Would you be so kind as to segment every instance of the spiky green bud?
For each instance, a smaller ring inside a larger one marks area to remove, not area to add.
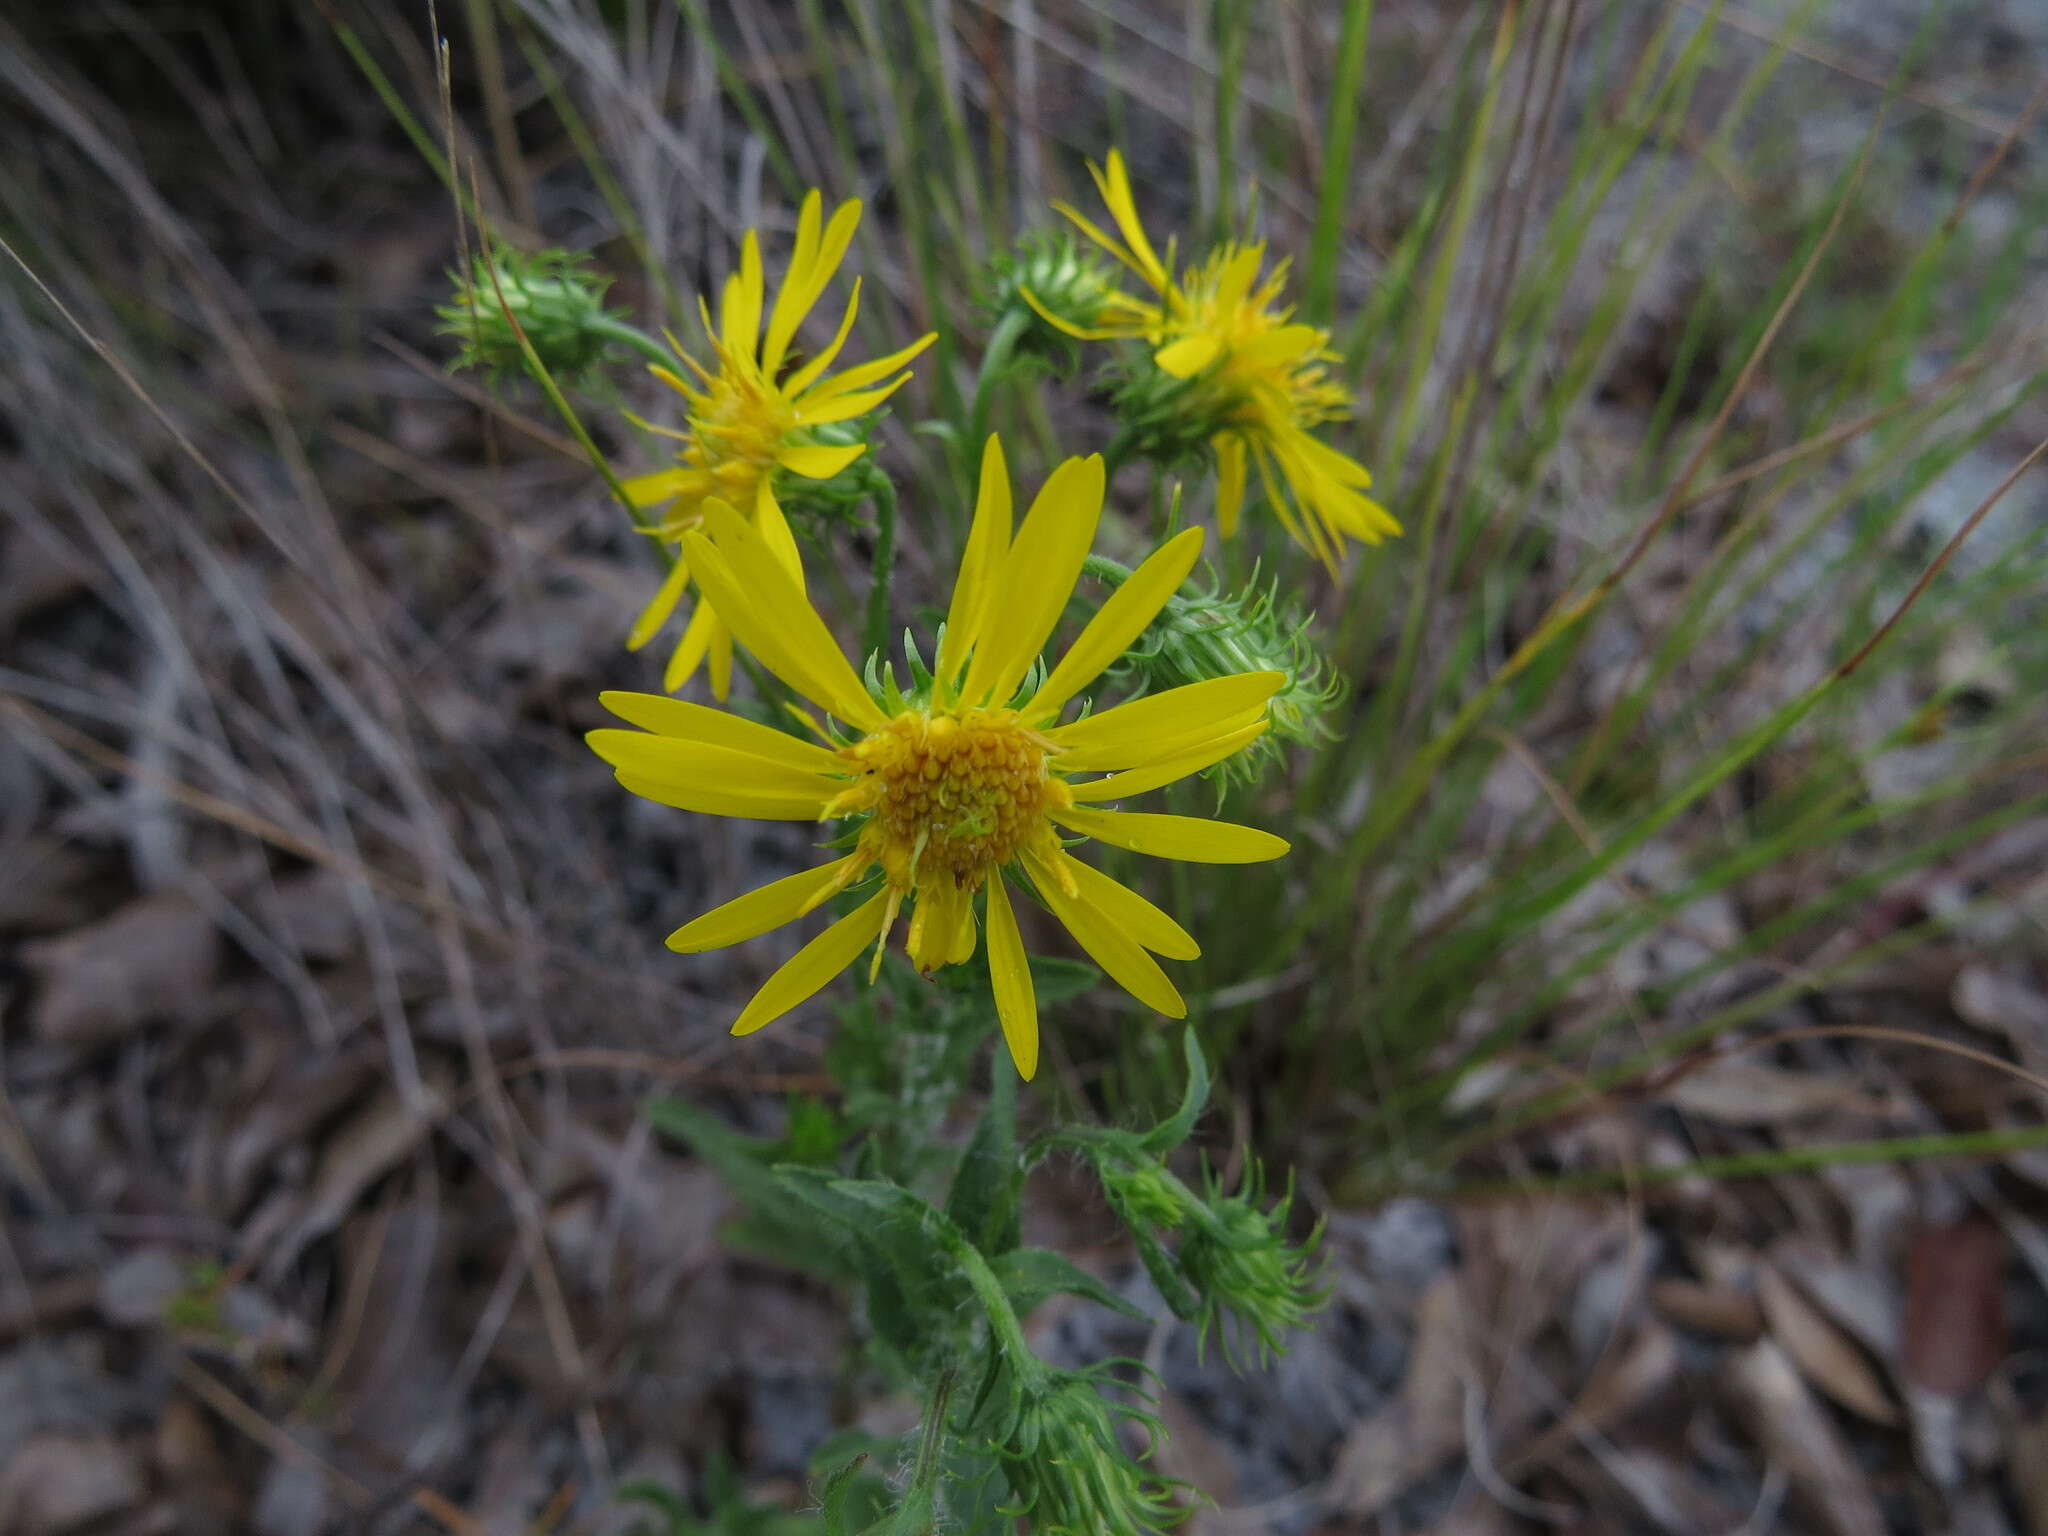
[[[1207,772],[1223,783],[1250,783],[1278,761],[1286,746],[1318,744],[1334,734],[1327,719],[1344,689],[1308,635],[1312,618],[1281,601],[1277,580],[1262,587],[1256,574],[1241,592],[1223,592],[1219,587],[1170,597],[1156,618],[1109,671],[1109,682],[1147,694],[1244,672],[1279,671],[1288,679],[1268,703],[1268,730],[1257,741]],[[1115,584],[1129,573],[1113,562],[1091,557],[1087,570]]]
[[[603,298],[611,279],[591,268],[586,258],[559,249],[528,253],[502,247],[474,256],[468,273],[450,272],[451,300],[435,309],[443,323],[437,333],[455,337],[462,344],[451,368],[482,368],[498,377],[526,372],[529,364],[520,340],[521,333],[550,374],[575,380],[599,364],[612,344],[628,338],[628,327],[604,307]]]
[[[991,1444],[1014,1496],[1005,1513],[1024,1517],[1038,1536],[1150,1536],[1185,1519],[1187,1507],[1178,1496],[1187,1486],[1148,1470],[1149,1450],[1163,1435],[1163,1427],[1150,1409],[1105,1397],[1098,1384],[1102,1371],[1049,1371],[1016,1389],[1017,1402],[1008,1431]],[[1120,1431],[1125,1424],[1138,1428],[1148,1444],[1137,1458],[1125,1449]]]
[[[1098,325],[1107,304],[1118,289],[1113,274],[1092,248],[1081,246],[1067,230],[1034,231],[1020,238],[1012,250],[992,259],[984,281],[982,308],[992,327],[1015,333],[1011,345],[1020,353],[1040,356],[1069,371],[1078,359],[1077,339],[1053,320],[1084,331]]]
[[[1212,1175],[1206,1182],[1202,1213],[1178,1251],[1179,1264],[1202,1299],[1197,1338],[1204,1345],[1213,1330],[1222,1336],[1226,1357],[1237,1363],[1227,1320],[1232,1319],[1256,1340],[1256,1354],[1262,1363],[1284,1350],[1283,1336],[1301,1328],[1329,1296],[1314,1256],[1322,1231],[1320,1223],[1300,1246],[1288,1242],[1285,1223],[1293,1201],[1291,1188],[1269,1208],[1261,1209],[1264,1191],[1262,1170],[1254,1161],[1239,1192],[1225,1197]]]

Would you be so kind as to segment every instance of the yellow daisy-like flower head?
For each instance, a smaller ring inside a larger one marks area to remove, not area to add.
[[[1348,393],[1327,375],[1332,354],[1327,329],[1292,321],[1292,308],[1280,304],[1288,268],[1283,260],[1262,278],[1264,243],[1226,244],[1176,276],[1171,242],[1162,260],[1140,221],[1122,156],[1112,149],[1105,169],[1089,168],[1121,240],[1062,202],[1053,205],[1087,236],[1131,270],[1151,292],[1149,297],[1115,294],[1091,327],[1077,327],[1042,309],[1045,319],[1084,339],[1136,338],[1150,344],[1157,369],[1180,386],[1172,391],[1171,409],[1206,430],[1218,464],[1218,522],[1226,538],[1237,530],[1250,465],[1256,466],[1268,500],[1290,535],[1335,571],[1347,538],[1373,544],[1401,531],[1397,521],[1365,494],[1372,477],[1363,465],[1318,439],[1311,429],[1348,413]]]
[[[1152,902],[1071,855],[1064,842],[1074,834],[1155,856],[1202,862],[1256,862],[1280,856],[1289,844],[1260,830],[1205,819],[1104,808],[1209,768],[1260,737],[1281,672],[1250,673],[1206,680],[1061,722],[1070,705],[1143,631],[1195,564],[1204,532],[1190,528],[1159,548],[1105,601],[1056,665],[1042,672],[1039,656],[1068,602],[1097,529],[1105,489],[1101,458],[1071,459],[1054,470],[1014,533],[1010,482],[998,441],[986,445],[976,513],[931,672],[908,697],[891,683],[877,702],[760,529],[718,501],[707,502],[701,529],[684,534],[684,553],[709,599],[767,669],[842,725],[835,729],[805,717],[813,742],[714,709],[650,694],[608,693],[602,702],[639,730],[599,729],[588,738],[628,790],[664,804],[714,814],[797,820],[860,819],[850,853],[732,900],[669,936],[670,948],[692,953],[749,939],[802,916],[839,892],[874,879],[873,895],[805,946],[764,983],[732,1028],[748,1034],[804,1001],[876,943],[908,905],[907,953],[924,972],[971,959],[985,926],[995,1002],[1008,1047],[1023,1078],[1035,1073],[1038,1037],[1033,985],[1005,878],[1024,881],[1110,976],[1146,1005],[1180,1018],[1186,1005],[1154,958],[1195,959],[1199,945]]]
[[[827,375],[853,328],[860,293],[857,280],[835,336],[822,350],[800,363],[793,351],[794,338],[841,264],[860,217],[860,203],[849,200],[824,219],[821,195],[814,189],[803,201],[788,270],[771,309],[767,307],[759,235],[750,229],[743,242],[740,268],[726,280],[717,323],[699,300],[710,356],[703,362],[676,346],[679,359],[692,377],[661,366],[651,368],[688,406],[685,429],[650,428],[682,442],[675,467],[623,482],[635,507],[661,509],[658,535],[673,544],[700,524],[706,503],[714,498],[742,511],[759,525],[787,571],[802,581],[795,545],[773,491],[778,475],[825,481],[862,455],[865,445],[818,442],[814,429],[860,416],[878,406],[909,378],[904,367],[932,342],[931,333],[893,354]],[[675,692],[709,659],[713,691],[721,700],[729,694],[733,631],[715,603],[700,602],[670,660],[663,686]],[[668,622],[690,583],[689,562],[678,558],[658,593],[638,617],[628,638],[629,649],[644,646]]]

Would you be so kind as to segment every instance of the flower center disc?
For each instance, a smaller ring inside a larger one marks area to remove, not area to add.
[[[955,713],[906,712],[844,752],[869,772],[875,815],[861,841],[894,879],[907,882],[913,869],[921,879],[944,874],[965,890],[978,888],[987,871],[1012,860],[1039,826],[1050,793],[1046,762],[1050,744],[1020,723],[1014,710],[973,708]]]

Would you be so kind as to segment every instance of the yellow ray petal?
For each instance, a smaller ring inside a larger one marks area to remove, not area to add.
[[[1169,959],[1185,961],[1197,959],[1201,953],[1199,943],[1170,916],[1139,893],[1062,850],[1058,858],[1083,898],[1142,946]]]
[[[1235,353],[1247,360],[1265,364],[1273,364],[1320,352],[1327,344],[1328,334],[1320,328],[1304,324],[1281,325],[1238,344]]]
[[[758,488],[754,516],[755,529],[779,564],[794,582],[799,592],[807,591],[800,550],[786,517],[774,495],[770,479],[764,476]]]
[[[1251,442],[1253,460],[1258,471],[1268,506],[1274,511],[1291,537],[1318,560],[1335,579],[1340,577],[1340,558],[1320,520],[1312,516],[1305,519],[1297,519],[1290,510],[1290,504],[1276,482],[1276,454],[1261,441]],[[1291,488],[1299,492],[1298,469],[1288,470],[1288,460],[1277,460]]]
[[[1120,241],[1103,230],[1096,224],[1064,201],[1054,200],[1051,205],[1053,209],[1071,222],[1089,240],[1107,252],[1116,260],[1129,268],[1157,290],[1163,291],[1166,283],[1155,275],[1156,268],[1147,266]]]
[[[1010,545],[1012,528],[1012,493],[1005,457],[998,437],[992,433],[984,443],[974,518],[956,578],[937,660],[937,676],[948,690],[973,647],[988,607],[997,574]]]
[[[827,928],[768,978],[732,1026],[733,1035],[748,1035],[804,1002],[845,969],[882,932],[889,910],[889,890],[885,890]]]
[[[637,508],[652,506],[671,500],[682,494],[700,479],[699,472],[683,468],[671,468],[621,481],[621,487],[630,503]]]
[[[763,300],[763,275],[758,236],[751,228],[743,239],[740,269],[727,279],[722,299],[720,333],[724,346],[749,361],[755,357]]]
[[[884,903],[878,931],[881,941],[875,945],[867,976],[868,983],[873,984],[878,977],[884,958],[888,932],[893,926],[906,895],[905,890],[893,883],[884,884],[881,896]]]
[[[680,394],[693,406],[704,399],[703,394],[675,371],[660,364],[650,364],[647,371],[672,390]],[[664,332],[680,359],[708,383],[710,377],[700,364],[683,352],[673,336]]]
[[[1218,470],[1216,501],[1219,531],[1224,538],[1234,537],[1238,529],[1246,482],[1246,463],[1244,442],[1234,433],[1226,433],[1213,440]]]
[[[610,690],[599,693],[599,703],[614,715],[657,735],[704,743],[767,758],[792,769],[816,773],[845,773],[848,765],[832,751],[788,733],[720,709],[655,694]]]
[[[721,796],[764,796],[775,800],[810,797],[814,815],[847,787],[846,780],[794,765],[782,759],[731,746],[631,730],[601,728],[585,733],[589,748],[620,772],[668,786],[680,794],[701,790]]]
[[[1154,361],[1161,371],[1174,378],[1189,379],[1202,372],[1214,362],[1223,349],[1222,339],[1212,332],[1197,332],[1161,348],[1154,356]]]
[[[723,503],[707,502],[706,526],[720,537],[717,547],[702,534],[686,534],[686,548],[696,580],[744,645],[789,685],[848,722],[868,730],[879,729],[887,720],[865,691],[824,622],[763,540]]]
[[[771,377],[786,355],[787,347],[803,318],[811,311],[840,266],[860,218],[862,206],[858,200],[850,200],[836,209],[799,272],[794,261],[778,301],[778,315],[771,320],[762,355],[762,367]]]
[[[1105,170],[1099,173],[1091,164],[1090,171],[1115,223],[1148,280],[1157,288],[1167,284],[1167,273],[1146,234],[1137,212],[1126,167],[1120,152],[1112,148],[1108,155]]]
[[[1051,766],[1062,775],[1089,772],[1147,772],[1215,740],[1265,723],[1268,706],[1262,702],[1221,718],[1194,718],[1163,726],[1155,733],[1148,733],[1142,741],[1125,741],[1064,753],[1054,758]]]
[[[1114,980],[1143,1004],[1173,1018],[1186,1017],[1185,1002],[1152,957],[1104,911],[1079,896],[1065,893],[1055,873],[1040,860],[1027,855],[1026,863],[1041,898],[1086,952]]]
[[[684,635],[673,652],[664,673],[662,687],[670,693],[676,692],[688,683],[702,663],[721,624],[709,601],[700,601],[685,628]]]
[[[1177,751],[1206,738],[1249,723],[1241,720],[1225,725],[1246,710],[1262,707],[1287,680],[1279,670],[1228,675],[1152,694],[1044,731],[1061,751],[1054,764],[1063,771],[1085,771],[1099,767],[1132,767],[1145,765],[1163,756],[1157,745],[1163,738],[1186,738],[1170,751]]]
[[[1068,787],[1077,803],[1107,802],[1132,797],[1163,787],[1226,760],[1264,734],[1269,724],[1263,717],[1247,727],[1212,738],[1153,764]]]
[[[675,559],[657,592],[636,618],[626,640],[628,651],[638,651],[668,622],[688,585],[688,565],[682,559]]]
[[[962,902],[959,909],[953,941],[946,955],[944,963],[951,965],[965,964],[973,958],[978,938],[978,933],[971,897]]]
[[[866,451],[863,443],[844,445],[814,444],[793,444],[784,446],[777,451],[776,463],[798,475],[812,479],[826,479],[836,474],[857,459]]]
[[[851,856],[771,882],[726,903],[678,928],[666,938],[667,948],[680,953],[695,953],[720,948],[759,936],[803,916],[850,882],[864,860],[858,855]]]
[[[928,974],[946,965],[961,963],[972,957],[975,941],[973,891],[943,880],[927,886],[919,895],[907,938],[908,954],[919,971]]]
[[[1023,711],[1027,720],[1034,723],[1054,717],[1065,704],[1113,663],[1146,628],[1182,584],[1202,550],[1204,530],[1190,527],[1156,550],[1105,601]]]
[[[697,575],[706,597],[697,610],[699,616],[714,611],[714,604],[722,602],[740,617],[743,641],[771,672],[809,698],[812,690],[825,691],[783,642],[774,618],[763,622],[750,611],[756,599],[716,549],[698,532],[685,535],[686,552],[696,546]],[[708,621],[702,631],[692,672],[709,648],[710,630]],[[692,633],[698,630],[697,617],[692,619]],[[706,583],[706,571],[712,575]]]
[[[817,189],[811,189],[802,200],[791,256],[770,316],[761,354],[761,368],[772,379],[780,363],[788,343],[804,317],[806,289],[813,271],[821,221],[822,196]]]
[[[1019,1076],[1027,1082],[1035,1075],[1038,1056],[1038,1023],[1033,982],[1017,921],[1000,874],[987,881],[986,918],[989,964],[994,999],[1004,1037]]]
[[[1260,242],[1235,248],[1215,278],[1214,306],[1219,313],[1229,313],[1244,304],[1264,258],[1264,246]]]
[[[1018,291],[1030,308],[1043,320],[1064,334],[1083,340],[1113,340],[1149,334],[1152,326],[1144,320],[1132,318],[1118,324],[1085,326],[1078,325],[1053,312],[1027,287],[1020,286]],[[1097,320],[1103,319],[1103,313],[1098,313]]]
[[[819,799],[808,795],[756,793],[735,789],[727,790],[687,787],[672,781],[620,770],[614,776],[624,790],[653,802],[703,814],[762,820],[817,821],[821,807]]]
[[[906,372],[872,390],[838,394],[822,399],[815,393],[797,405],[797,415],[801,425],[824,425],[850,419],[873,409],[884,402],[912,376]]]
[[[857,277],[852,285],[847,305],[837,330],[829,343],[809,359],[780,386],[784,396],[793,400],[802,395],[809,386],[823,376],[843,348],[853,327],[858,310],[861,286]]]
[[[1107,843],[1147,855],[1191,862],[1230,864],[1261,862],[1285,855],[1291,846],[1286,840],[1255,828],[1203,818],[1140,812],[1115,812],[1075,807],[1049,811],[1051,818],[1060,825]]]
[[[985,698],[1000,703],[1012,695],[1051,634],[1071,596],[1099,523],[1105,485],[1102,456],[1092,455],[1085,459],[1069,459],[1056,467],[1033,502],[999,570],[968,675],[965,696],[971,704]]]
[[[723,704],[729,699],[733,672],[734,650],[732,631],[724,624],[715,624],[711,633],[707,656],[710,687],[714,698]]]
[[[792,387],[785,390],[795,401],[800,413],[808,414],[809,406],[835,400],[850,392],[865,388],[893,373],[901,371],[936,340],[934,331],[894,353],[854,366],[819,383],[796,399],[798,392]]]

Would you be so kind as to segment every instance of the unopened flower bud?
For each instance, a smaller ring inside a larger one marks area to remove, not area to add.
[[[1105,1398],[1091,1372],[1055,1371],[1023,1389],[1010,1431],[994,1447],[1014,1498],[1004,1512],[1025,1518],[1038,1536],[1147,1536],[1180,1523],[1188,1511],[1175,1495],[1184,1485],[1147,1470],[1149,1451],[1164,1432],[1156,1416],[1142,1408]],[[1122,1443],[1120,1426],[1133,1424],[1149,1443],[1136,1457]]]
[[[1067,231],[1035,232],[1020,239],[1013,250],[997,257],[990,263],[983,306],[993,328],[1007,324],[1016,330],[1016,350],[1045,357],[1069,368],[1078,358],[1076,339],[1062,326],[1085,331],[1097,326],[1118,292],[1112,273],[1092,249],[1080,246]]]
[[[1313,1256],[1321,1235],[1320,1225],[1299,1247],[1289,1243],[1285,1230],[1292,1192],[1262,1211],[1263,1178],[1254,1163],[1238,1194],[1224,1197],[1212,1179],[1205,1191],[1204,1214],[1177,1252],[1180,1265],[1203,1300],[1198,1337],[1205,1344],[1212,1329],[1221,1334],[1227,1359],[1232,1353],[1227,1317],[1256,1339],[1258,1359],[1265,1362],[1284,1349],[1284,1335],[1300,1329],[1328,1297]]]
[[[1288,679],[1267,704],[1268,730],[1251,745],[1207,772],[1225,784],[1255,781],[1291,745],[1315,745],[1333,734],[1327,718],[1343,690],[1308,635],[1310,619],[1280,603],[1277,582],[1262,588],[1255,578],[1244,590],[1232,594],[1215,589],[1170,597],[1155,619],[1112,668],[1109,681],[1152,693],[1244,672],[1279,671]],[[1108,561],[1090,560],[1090,571],[1116,581]]]
[[[449,302],[438,307],[439,333],[456,337],[462,344],[452,368],[480,367],[497,376],[525,372],[529,363],[519,340],[522,334],[548,372],[561,378],[576,378],[600,363],[609,345],[624,339],[625,325],[604,308],[603,297],[611,279],[591,269],[585,258],[556,249],[530,254],[503,247],[475,256],[467,273],[451,272],[452,292]]]

